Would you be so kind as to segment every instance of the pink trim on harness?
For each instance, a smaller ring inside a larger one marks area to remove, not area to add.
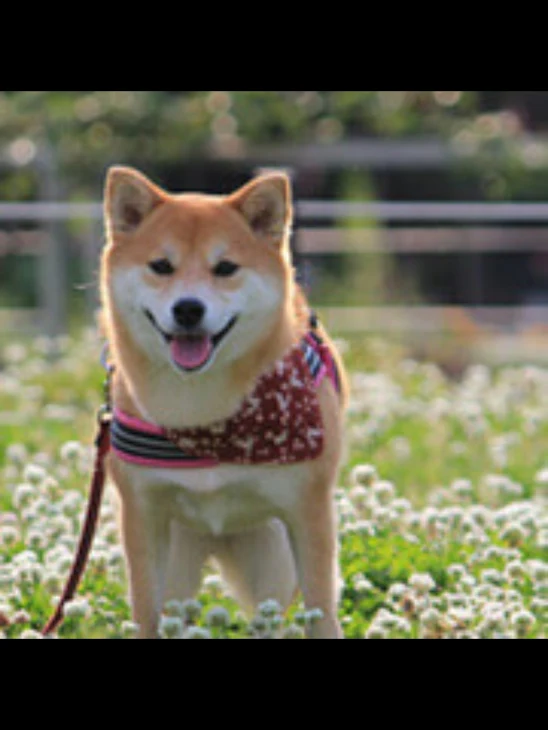
[[[151,435],[161,436],[165,437],[166,433],[164,429],[128,415],[116,407],[114,410],[114,418],[122,424],[130,428],[143,433]]]

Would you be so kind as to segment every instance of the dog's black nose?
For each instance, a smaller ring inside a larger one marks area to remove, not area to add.
[[[195,299],[185,299],[177,302],[173,309],[173,313],[176,323],[180,326],[189,330],[197,328],[202,322],[205,316],[206,308],[204,304],[200,301]]]

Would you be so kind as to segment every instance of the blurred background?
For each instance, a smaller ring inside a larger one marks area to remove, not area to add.
[[[0,93],[0,333],[37,332],[55,336],[93,322],[97,304],[96,278],[99,254],[104,240],[100,200],[105,172],[109,164],[133,164],[169,190],[230,193],[262,169],[283,168],[292,174],[298,206],[294,244],[300,279],[331,328],[347,338],[376,332],[406,342],[416,356],[434,357],[457,369],[463,360],[548,360],[548,91],[4,91]]]

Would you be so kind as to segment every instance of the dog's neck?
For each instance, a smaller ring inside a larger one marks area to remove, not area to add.
[[[168,429],[179,429],[205,427],[228,419],[236,414],[244,400],[252,393],[257,379],[283,357],[304,335],[306,327],[293,313],[282,313],[273,330],[253,352],[232,363],[228,367],[216,368],[203,374],[184,376],[169,365],[159,367],[143,353],[136,353],[126,362],[116,353],[132,351],[112,344],[118,365],[114,379],[113,395],[114,405],[126,413]]]

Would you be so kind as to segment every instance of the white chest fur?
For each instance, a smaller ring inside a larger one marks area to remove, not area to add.
[[[173,519],[179,520],[187,526],[202,533],[218,537],[243,531],[274,517],[283,519],[294,512],[300,498],[309,468],[306,464],[284,467],[243,467],[231,466],[202,470],[143,469],[125,463],[123,467],[138,497],[153,503],[157,501],[165,505]]]

